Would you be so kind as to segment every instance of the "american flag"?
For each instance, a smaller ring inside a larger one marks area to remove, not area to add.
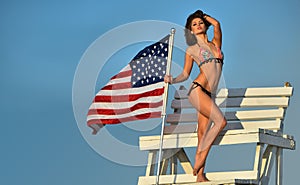
[[[132,59],[130,63],[123,68],[117,75],[113,76],[110,80],[96,95],[89,109],[87,117],[87,125],[93,129],[93,134],[96,134],[100,128],[107,124],[114,124],[144,119],[161,117],[162,106],[163,104],[164,82],[163,80],[166,73],[167,60],[168,56],[168,44],[170,35],[168,35],[158,42],[146,47],[142,50]]]

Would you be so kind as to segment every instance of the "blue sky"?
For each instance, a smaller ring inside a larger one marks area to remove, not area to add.
[[[13,0],[0,2],[0,53],[1,117],[0,142],[1,146],[0,163],[0,184],[13,185],[19,184],[34,185],[66,184],[79,185],[86,184],[90,185],[103,184],[109,185],[122,184],[136,184],[139,176],[145,174],[145,166],[133,166],[121,164],[99,155],[81,133],[74,115],[72,101],[72,90],[74,77],[79,64],[85,52],[97,39],[118,27],[132,22],[152,20],[163,21],[183,26],[188,15],[196,10],[201,9],[221,21],[223,32],[223,50],[225,54],[224,79],[227,87],[283,86],[284,82],[289,81],[295,89],[285,119],[285,132],[295,136],[298,142],[300,131],[297,115],[300,109],[299,90],[300,86],[299,65],[300,38],[299,34],[300,0],[270,0],[262,1],[258,0],[244,1],[235,0],[177,1],[162,1],[154,0],[148,3],[137,1],[78,1],[38,0],[22,1]],[[97,80],[96,89],[102,85],[135,55],[138,48],[144,47],[143,43],[137,43],[114,53],[109,62],[117,62],[113,66],[105,65]],[[148,132],[132,130],[130,124],[107,128],[110,134],[125,143],[137,145],[139,135],[159,134],[159,125]],[[207,171],[227,169],[229,165],[239,168],[246,168],[252,164],[241,166],[236,162],[229,163],[230,158],[228,150],[239,150],[238,145],[231,148],[217,149],[212,150],[215,159],[209,158]],[[284,184],[294,184],[298,183],[299,149],[284,152]],[[108,143],[101,148],[121,156],[125,152]],[[178,66],[183,66],[182,52],[176,49],[173,58]],[[124,38],[133,36],[121,34]],[[175,35],[177,39],[183,35]],[[249,149],[243,149],[244,154]]]

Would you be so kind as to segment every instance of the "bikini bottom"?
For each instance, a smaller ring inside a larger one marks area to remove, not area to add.
[[[210,97],[210,98],[215,99],[216,95],[212,93],[206,89],[199,83],[195,81],[191,83],[193,83],[193,84],[190,89],[187,95],[189,96],[192,90],[198,87],[200,87],[202,91]]]

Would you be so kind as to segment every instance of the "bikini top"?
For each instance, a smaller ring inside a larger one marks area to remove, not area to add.
[[[199,60],[199,68],[203,65],[208,63],[210,62],[221,63],[223,66],[223,61],[224,57],[222,51],[219,49],[221,48],[215,47],[217,50],[217,56],[214,56],[213,52],[209,50],[204,48],[205,47],[202,47],[197,43],[199,50],[199,56],[198,54]]]
[[[199,68],[203,65],[212,62],[219,63],[223,64],[223,60],[224,58],[223,53],[220,48],[215,47],[217,51],[217,56],[214,56],[213,52],[207,47],[209,46],[202,46],[198,43],[194,45],[189,47],[187,51],[190,54],[197,64],[198,64]]]

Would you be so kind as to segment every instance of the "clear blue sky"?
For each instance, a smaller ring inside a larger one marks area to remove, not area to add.
[[[224,78],[227,87],[283,86],[285,81],[289,81],[295,88],[285,120],[285,131],[299,140],[300,130],[298,118],[300,107],[300,92],[299,64],[300,38],[299,34],[300,0],[267,0],[263,1],[257,0],[246,1],[234,0],[217,0],[165,1],[153,0],[148,2],[138,1],[100,1],[34,0],[22,1],[13,0],[0,2],[0,55],[1,115],[0,144],[1,148],[0,157],[0,184],[11,185],[56,185],[97,185],[101,184],[110,185],[124,184],[128,185],[137,184],[138,176],[145,174],[145,166],[133,166],[120,164],[110,160],[98,154],[83,137],[74,116],[72,104],[72,89],[74,76],[78,65],[83,55],[87,49],[95,40],[116,27],[136,21],[154,20],[171,22],[183,26],[188,15],[198,9],[202,10],[215,17],[221,22],[223,31],[223,50],[225,54]],[[297,184],[300,164],[298,148],[296,151],[284,151],[284,185]],[[214,149],[215,160],[209,158],[207,170],[212,171],[222,169],[231,164],[240,168],[245,168],[234,163],[228,151],[224,150]],[[108,129],[111,135],[126,143],[136,146],[138,137],[132,138],[130,126],[125,127],[121,125]],[[128,47],[123,60],[121,55],[123,51],[115,54],[110,60],[116,59],[117,67],[123,67],[136,53],[136,47]],[[105,66],[105,75],[99,74],[98,83],[104,83],[119,70],[114,67]],[[120,156],[125,152],[108,143],[101,149],[117,152]],[[140,135],[159,134],[159,126],[148,132],[134,132],[133,136]],[[183,65],[183,61],[179,54],[174,53],[174,59],[178,65]],[[229,150],[238,150],[237,145]],[[123,64],[117,64],[121,58]],[[101,75],[107,77],[102,80]]]

